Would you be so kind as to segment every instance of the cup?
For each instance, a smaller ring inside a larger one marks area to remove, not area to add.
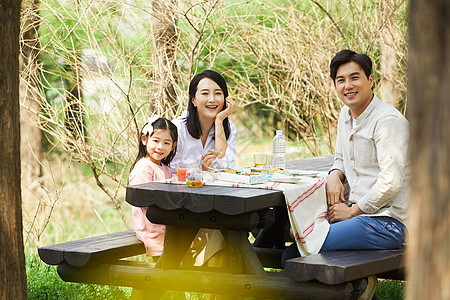
[[[178,164],[177,166],[177,170],[176,170],[178,181],[183,182],[187,181],[186,180],[186,172],[189,168],[190,166],[187,164]]]
[[[186,184],[191,187],[199,187],[203,185],[204,174],[203,171],[196,165],[194,164],[187,170],[186,175]]]
[[[254,166],[257,167],[265,167],[267,164],[268,159],[268,155],[267,154],[259,153],[255,153],[254,155],[253,153],[254,162]]]

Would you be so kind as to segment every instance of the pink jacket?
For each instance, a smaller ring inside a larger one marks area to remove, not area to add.
[[[164,241],[165,226],[163,225],[151,223],[146,217],[147,207],[136,207],[132,206],[132,224],[137,237],[145,244],[147,256],[160,256],[162,253]],[[146,183],[158,180],[164,180],[172,177],[172,171],[167,165],[157,165],[146,158],[141,158],[135,165],[129,176],[129,184],[134,185]]]

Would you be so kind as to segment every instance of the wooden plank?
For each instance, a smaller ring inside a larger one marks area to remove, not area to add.
[[[276,206],[285,205],[284,197],[281,191],[260,189],[244,188],[234,188],[230,187],[215,195],[215,209],[220,212],[229,215],[236,215],[241,213],[261,210]]]
[[[66,250],[64,253],[64,261],[70,265],[75,266],[82,266],[110,262],[121,258],[130,257],[145,253],[145,245],[134,235],[132,236],[127,236],[119,238],[115,238],[107,241],[102,241],[95,243],[91,243],[88,245],[81,245],[75,248]]]
[[[262,265],[267,268],[283,269],[283,268],[281,264],[281,258],[284,251],[283,249],[268,248],[254,247],[253,246],[253,250],[256,254]]]
[[[318,171],[329,171],[334,162],[334,158],[333,154],[328,156],[316,157],[304,159],[290,161],[286,162],[286,168],[289,169],[307,170]]]
[[[332,251],[304,257],[300,257],[288,260],[287,259],[285,268],[287,276],[292,279],[300,282],[312,280],[317,280],[323,283],[330,284],[338,284],[351,281],[380,273],[386,272],[400,268],[402,265],[403,249],[395,249],[393,250],[363,250],[341,251]]]
[[[192,188],[184,185],[157,183],[156,182],[132,186],[127,186],[126,201],[134,206],[143,207],[154,205],[166,210],[172,210],[180,208],[185,208],[193,212],[200,213],[216,210],[227,215],[235,215],[260,210],[279,205],[284,205],[284,198],[281,191],[260,189],[240,188],[212,186],[204,186],[196,188]]]
[[[254,212],[232,216],[222,214],[216,211],[213,211],[200,214],[191,212],[186,209],[179,209],[168,211],[152,205],[147,211],[146,216],[152,223],[177,226],[184,226],[215,229],[243,230],[250,231],[257,227],[260,223],[260,218],[258,213]]]
[[[346,283],[335,285],[327,285],[316,281],[304,282],[296,282],[286,276],[285,272],[267,272],[261,275],[237,274],[218,272],[202,272],[186,270],[167,270],[149,267],[141,263],[125,261],[115,264],[104,264],[92,267],[75,268],[67,265],[58,265],[58,273],[64,281],[102,284],[126,286],[149,290],[153,287],[160,289],[196,292],[260,298],[308,300],[349,299],[354,291],[351,283]]]
[[[187,226],[178,226],[166,225],[165,236],[163,252],[160,259],[157,264],[159,266],[164,269],[177,269],[181,262],[185,254],[189,248],[192,242],[198,231],[198,228]]]
[[[38,252],[41,259],[46,263],[51,265],[55,265],[60,264],[64,262],[64,253],[68,250],[88,248],[92,245],[95,245],[101,243],[106,243],[110,241],[116,240],[120,240],[124,238],[133,237],[137,240],[137,239],[133,230],[128,230],[126,231],[118,232],[92,237],[51,245],[38,248]],[[137,244],[141,243],[139,240]],[[134,245],[136,243],[130,242]]]

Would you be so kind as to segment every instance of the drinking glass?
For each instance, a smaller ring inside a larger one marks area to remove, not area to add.
[[[177,170],[176,170],[178,181],[183,182],[187,181],[186,180],[186,172],[189,168],[190,166],[187,164],[178,164],[177,166]]]
[[[265,167],[267,164],[268,159],[268,155],[263,153],[255,153],[253,154],[254,162],[254,166],[257,167]]]

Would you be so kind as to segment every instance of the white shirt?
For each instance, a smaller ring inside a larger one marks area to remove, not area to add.
[[[212,127],[209,133],[204,148],[201,139],[196,139],[189,134],[186,124],[186,119],[188,112],[184,111],[181,116],[172,121],[176,125],[178,132],[177,150],[175,156],[169,166],[170,166],[175,173],[178,163],[190,164],[188,165],[195,163],[201,166],[201,155],[211,149],[215,149],[215,140],[213,139],[215,132],[215,126]],[[230,130],[230,135],[227,141],[227,149],[225,155],[222,159],[216,159],[216,163],[213,168],[217,169],[234,168],[236,162],[235,158],[236,148],[236,144],[237,128],[231,120],[229,120]]]
[[[362,114],[355,119],[356,126],[352,126],[352,119],[349,108],[345,105],[341,110],[338,123],[338,130],[335,154],[335,161],[331,170],[338,169],[343,172],[350,188],[349,201],[357,204],[366,216],[386,216],[394,218],[403,223],[407,216],[407,210],[409,199],[410,166],[408,156],[409,134],[409,123],[403,115],[389,104],[382,102],[374,95],[372,100]]]

